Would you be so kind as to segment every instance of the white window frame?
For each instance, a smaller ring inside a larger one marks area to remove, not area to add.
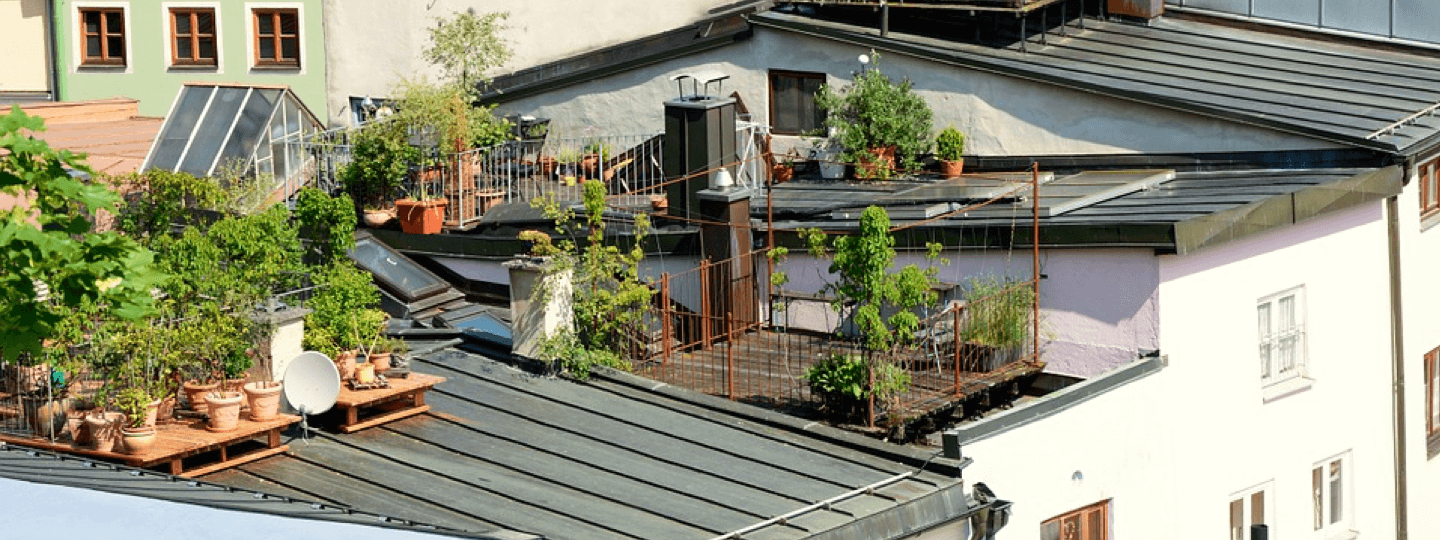
[[[197,2],[180,1],[178,2],[162,2],[160,8],[161,18],[165,35],[162,48],[162,62],[168,70],[173,70],[177,72],[206,72],[218,74],[223,74],[225,61],[224,46],[225,37],[223,34],[228,30],[223,27],[222,7],[219,2],[195,1]],[[190,9],[214,9],[214,20],[216,39],[216,64],[212,66],[177,65],[172,63],[172,50],[174,37],[171,33],[170,9]]]
[[[1262,522],[1273,527],[1275,518],[1274,480],[1270,480],[1231,494],[1228,498],[1226,508],[1228,513],[1236,502],[1240,503],[1242,511],[1242,528],[1237,537],[1232,527],[1230,536],[1231,540],[1252,540],[1250,534],[1250,527],[1255,524],[1253,513],[1253,495],[1260,494],[1262,503],[1264,507],[1261,516]],[[1227,523],[1231,516],[1227,515]]]
[[[90,72],[132,73],[136,58],[130,1],[81,1],[73,3],[70,9],[71,47],[72,64],[70,72],[76,74]],[[84,35],[80,30],[82,16],[80,11],[89,9],[122,9],[124,38],[126,51],[125,65],[82,65],[83,60],[82,55]]]
[[[1351,452],[1347,451],[1312,464],[1308,477],[1311,528],[1318,539],[1343,539],[1356,538],[1358,534],[1353,527],[1355,513],[1353,492],[1356,481],[1353,472],[1353,461]],[[1316,471],[1319,471],[1320,486],[1315,486]],[[1334,489],[1337,478],[1339,486],[1338,494]],[[1333,516],[1337,506],[1340,516]]]
[[[1268,401],[1309,387],[1314,382],[1310,377],[1306,328],[1307,317],[1305,287],[1301,285],[1258,299],[1256,309],[1257,333],[1257,356],[1264,399]],[[1287,299],[1290,311],[1290,325],[1285,324]],[[1293,355],[1288,363],[1284,360],[1286,349]]]
[[[306,24],[306,13],[305,4],[298,2],[248,2],[244,3],[246,50],[245,65],[248,66],[247,72],[254,74],[279,75],[285,74],[296,75],[306,75],[310,63],[307,48],[307,43],[310,37],[308,28]],[[273,66],[256,65],[256,57],[255,42],[256,38],[255,15],[255,10],[269,10],[272,9],[292,9],[296,11],[299,36],[299,67]]]

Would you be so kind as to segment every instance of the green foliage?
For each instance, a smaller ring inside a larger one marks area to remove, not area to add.
[[[485,71],[503,64],[514,54],[499,33],[506,29],[504,21],[508,16],[507,12],[478,14],[472,9],[462,12],[453,13],[449,19],[436,18],[436,27],[430,30],[430,43],[422,52],[423,58],[442,69],[448,79],[474,91],[478,91],[478,83],[486,82]]]
[[[877,399],[888,400],[902,393],[909,388],[911,381],[909,373],[895,364],[885,361],[875,362],[875,384],[870,388],[866,361],[859,355],[831,354],[812,366],[803,377],[807,381],[813,393],[855,403],[865,400],[872,396]]]
[[[305,317],[305,334],[302,345],[307,349],[319,351],[333,358],[341,351],[372,343],[381,331],[386,316],[384,312],[373,308],[379,304],[379,293],[372,284],[370,274],[347,262],[343,262],[319,271],[315,276],[319,289],[307,305],[313,311]]]
[[[0,194],[27,198],[29,203],[0,212],[0,358],[14,362],[21,353],[40,354],[43,340],[49,338],[64,316],[62,306],[74,307],[90,301],[118,318],[133,319],[147,315],[153,307],[149,289],[161,275],[151,267],[153,254],[133,240],[117,233],[93,233],[89,216],[100,209],[113,211],[118,197],[104,185],[84,182],[68,175],[67,168],[95,174],[77,155],[63,150],[58,151],[25,133],[44,131],[43,119],[26,115],[15,106],[10,114],[0,118]],[[37,297],[36,282],[48,285],[51,301],[42,303]]]
[[[417,78],[400,80],[392,91],[396,105],[396,114],[386,121],[402,127],[406,133],[432,132],[436,137],[436,144],[444,151],[449,152],[494,145],[512,138],[511,125],[508,121],[496,117],[492,114],[493,106],[476,106],[467,88],[456,82],[436,84],[421,76]]]
[[[643,243],[650,230],[648,215],[636,214],[633,222],[634,244],[628,251],[605,241],[606,224],[603,220],[606,191],[603,181],[591,180],[583,184],[584,224],[588,233],[582,246],[573,238],[566,238],[542,250],[552,254],[543,271],[547,276],[573,270],[573,305],[576,328],[573,334],[569,332],[548,336],[542,347],[542,355],[549,359],[558,359],[569,372],[578,378],[587,378],[592,365],[603,365],[628,370],[630,364],[612,351],[620,344],[624,332],[639,322],[654,291],[638,277],[639,266],[644,257]],[[535,200],[532,204],[542,209],[547,217],[555,220],[557,232],[568,235],[577,230],[574,213],[551,198]],[[528,239],[535,241],[536,235],[528,235]],[[550,291],[543,291],[548,301]]]
[[[421,156],[420,150],[410,145],[405,124],[393,121],[377,121],[368,123],[355,132],[352,139],[351,162],[342,168],[338,175],[347,192],[356,203],[368,205],[378,205],[393,199],[409,170],[410,163],[418,162]]]
[[[304,188],[298,194],[295,207],[294,216],[299,225],[301,231],[310,241],[310,251],[318,257],[319,264],[327,265],[343,259],[348,251],[354,247],[354,235],[356,224],[353,202],[347,194],[333,197],[320,190],[312,188]]]
[[[1034,304],[1034,290],[1027,282],[993,276],[972,277],[967,280],[966,309],[969,314],[969,321],[961,330],[961,339],[1001,349],[1009,349],[1023,346],[1029,337],[1030,320]]]
[[[959,161],[963,156],[965,140],[962,132],[952,126],[949,126],[939,134],[936,139],[936,155],[938,159],[949,161]]]
[[[917,168],[916,156],[928,152],[931,146],[932,112],[925,100],[914,92],[910,81],[893,82],[878,69],[879,54],[871,54],[876,60],[876,67],[860,73],[850,85],[837,89],[828,84],[821,87],[816,96],[816,104],[826,112],[825,124],[833,130],[844,150],[843,159],[853,162],[869,159],[868,149],[891,147],[896,148],[896,157],[908,168]],[[883,177],[888,171],[881,171]]]

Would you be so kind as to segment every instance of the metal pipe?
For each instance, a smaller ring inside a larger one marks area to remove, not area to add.
[[[1032,304],[1033,313],[1032,326],[1032,341],[1033,355],[1032,362],[1039,363],[1039,348],[1038,333],[1040,301],[1039,293],[1040,279],[1039,256],[1039,213],[1038,209],[1039,197],[1039,187],[1038,162],[1032,162],[1032,208],[1033,216],[1032,249],[1032,273],[1034,298]]]
[[[888,36],[889,30],[889,6],[888,2],[882,2],[881,7],[882,16],[881,17],[881,37],[885,37]]]
[[[1397,540],[1408,540],[1407,492],[1406,423],[1404,393],[1405,388],[1403,340],[1403,331],[1399,225],[1398,218],[1398,195],[1386,199],[1385,209],[1387,221],[1390,300],[1391,304],[1392,374],[1393,378],[1392,391],[1394,442],[1395,484],[1395,523]],[[1411,165],[1407,159],[1403,175],[1408,173]]]
[[[57,102],[61,101],[60,86],[60,64],[58,46],[58,38],[55,1],[46,1],[48,21],[47,29],[50,58],[50,94],[52,101]]]
[[[827,509],[834,504],[859,495],[871,493],[875,490],[915,476],[919,471],[913,471],[900,474],[880,481],[798,509],[713,538],[710,540],[726,540],[735,539],[750,532],[778,523],[784,523],[790,519],[818,509]]]

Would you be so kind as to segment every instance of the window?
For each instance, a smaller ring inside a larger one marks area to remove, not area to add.
[[[299,16],[297,9],[257,9],[253,11],[255,23],[255,66],[299,68],[300,64]]]
[[[1270,524],[1271,520],[1268,512],[1272,511],[1273,505],[1270,500],[1271,494],[1271,483],[1266,483],[1234,494],[1230,497],[1229,515],[1230,540],[1251,540],[1251,526],[1257,524]]]
[[[123,9],[117,8],[81,8],[79,12],[81,20],[81,65],[116,66],[124,66],[126,61],[125,25]]]
[[[1425,354],[1424,359],[1424,369],[1426,397],[1427,456],[1433,458],[1440,453],[1440,347]]]
[[[1437,163],[1440,163],[1440,157],[1418,165],[1420,182],[1420,201],[1422,217],[1431,215],[1440,209],[1440,189],[1436,187],[1440,182],[1440,176],[1437,176]]]
[[[770,71],[771,128],[773,133],[779,134],[798,135],[818,129],[823,126],[824,115],[816,105],[814,95],[826,81],[824,73],[812,73],[777,71]]]
[[[1047,520],[1041,524],[1041,540],[1108,540],[1108,508],[1111,500],[1106,500]]]
[[[1315,531],[1322,531],[1322,536],[1329,536],[1349,530],[1353,509],[1349,508],[1349,491],[1353,481],[1347,478],[1349,471],[1349,459],[1348,452],[1316,464],[1312,469],[1312,489],[1313,527]]]
[[[1269,387],[1295,379],[1304,379],[1306,372],[1306,343],[1304,329],[1304,303],[1303,286],[1260,299],[1257,308],[1259,355],[1262,386]]]
[[[184,9],[170,9],[171,29],[171,64],[179,66],[217,66],[217,38],[215,28],[215,13],[213,9]]]

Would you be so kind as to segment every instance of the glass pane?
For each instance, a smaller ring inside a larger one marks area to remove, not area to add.
[[[150,166],[167,170],[174,170],[195,126],[203,112],[204,107],[215,87],[185,87],[182,92],[174,112],[167,118],[159,141],[151,158]]]
[[[198,33],[212,35],[215,33],[214,22],[214,14],[210,11],[204,11],[196,13],[196,28]]]
[[[111,59],[125,57],[124,41],[123,37],[116,36],[107,38],[108,48],[106,52]]]
[[[801,94],[800,98],[802,119],[805,123],[802,127],[804,131],[810,131],[819,128],[823,125],[824,112],[816,106],[814,97],[824,82],[822,78],[808,78],[802,80]]]
[[[248,160],[256,149],[256,145],[264,132],[265,123],[268,119],[273,106],[259,91],[252,91],[248,100],[240,111],[240,117],[229,140],[223,150],[221,157],[222,163],[237,159],[243,159]]]
[[[772,105],[773,117],[772,121],[776,129],[787,131],[792,131],[798,129],[798,118],[794,109],[797,97],[797,91],[794,78],[787,76],[776,76],[772,78],[773,84],[772,93],[775,101]]]
[[[268,13],[264,13],[260,14],[257,14],[258,34],[263,36],[274,34],[274,25],[273,16]]]
[[[274,164],[274,175],[278,178],[285,178],[289,176],[288,166],[285,160],[285,150],[283,144],[271,144]]]
[[[1080,525],[1080,520],[1078,515],[1071,515],[1061,519],[1061,526],[1062,540],[1086,540],[1081,536]]]
[[[1283,332],[1295,329],[1296,325],[1295,310],[1295,297],[1292,295],[1279,299],[1279,308],[1280,322],[1278,330]]]
[[[1043,523],[1041,529],[1040,540],[1060,540],[1059,522],[1054,521]]]
[[[294,61],[298,59],[298,38],[281,38],[281,59]]]
[[[293,13],[280,14],[281,35],[291,36],[298,35],[298,15]]]
[[[273,39],[261,39],[259,42],[259,50],[258,55],[260,59],[267,60],[275,60],[275,49]]]
[[[1231,540],[1245,540],[1244,535],[1244,528],[1243,499],[1235,499],[1230,504],[1229,520],[1231,533]]]
[[[1342,494],[1342,481],[1341,460],[1336,460],[1329,463],[1330,475],[1330,487],[1329,500],[1331,513],[1329,523],[1338,523],[1343,515]]]
[[[202,59],[215,60],[217,57],[215,42],[213,37],[199,39],[200,48],[198,58]]]
[[[88,36],[85,41],[85,57],[90,58],[101,58],[101,38],[97,36]]]
[[[1251,524],[1263,524],[1267,523],[1265,517],[1264,491],[1251,494]]]
[[[1324,522],[1323,516],[1324,506],[1323,490],[1324,484],[1322,468],[1317,467],[1312,470],[1313,512],[1313,526],[1314,530],[1319,530],[1323,528]]]
[[[1088,540],[1100,540],[1106,538],[1106,533],[1102,510],[1098,508],[1089,512],[1085,515],[1086,527],[1085,535],[1082,537]]]
[[[109,12],[105,14],[105,24],[107,33],[116,34],[123,34],[123,16],[121,12]]]
[[[1258,306],[1257,311],[1257,317],[1259,340],[1259,354],[1261,366],[1261,372],[1262,378],[1268,378],[1272,376],[1271,342],[1270,339],[1270,304],[1266,303]]]
[[[177,12],[174,14],[175,30],[176,34],[181,35],[189,35],[192,31],[190,14],[187,12]]]
[[[247,92],[246,88],[223,87],[217,89],[208,111],[201,121],[192,140],[190,148],[178,170],[202,177],[209,175],[220,148],[224,143]]]
[[[180,59],[190,59],[194,58],[192,44],[191,40],[187,38],[183,38],[176,41],[176,57]]]
[[[89,34],[95,34],[99,33],[101,16],[99,12],[91,11],[83,12],[84,27],[84,31]]]
[[[407,302],[433,294],[449,287],[448,283],[441,280],[409,259],[402,256],[391,249],[376,242],[372,239],[358,239],[351,254],[359,266],[371,272],[397,296]]]
[[[294,99],[287,97],[283,103],[285,119],[285,134],[288,136],[299,136],[301,133],[301,116],[299,109]]]

